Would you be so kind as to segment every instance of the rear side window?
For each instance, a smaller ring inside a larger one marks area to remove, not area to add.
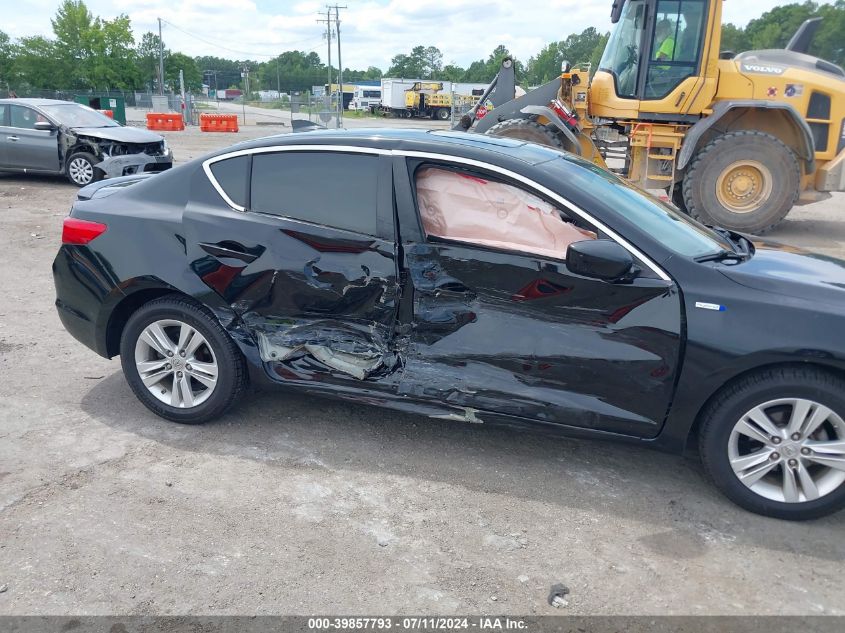
[[[5,104],[0,104],[0,125],[4,126],[8,125],[6,114],[7,116],[8,106]]]
[[[249,165],[249,156],[239,156],[212,163],[210,168],[214,178],[232,202],[241,207],[246,207],[247,195],[247,190],[249,183],[248,169]]]
[[[377,233],[378,157],[372,155],[319,152],[284,152],[280,153],[254,154],[253,159],[250,210],[372,235]]]

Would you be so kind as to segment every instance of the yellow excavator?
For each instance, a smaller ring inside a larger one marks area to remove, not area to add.
[[[477,106],[461,119],[455,128],[526,140],[573,152],[634,182],[643,189],[665,189],[676,206],[705,223],[751,233],[763,233],[780,222],[794,205],[820,200],[845,189],[845,69],[807,53],[820,19],[805,21],[785,48],[742,52],[720,51],[722,0],[613,0],[611,18],[614,27],[592,81],[588,65],[571,66],[565,61],[560,77],[517,98],[512,60],[506,59]]]

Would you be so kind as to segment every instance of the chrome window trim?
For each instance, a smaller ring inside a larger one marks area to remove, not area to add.
[[[271,153],[276,153],[288,151],[329,151],[341,153],[353,153],[383,155],[391,155],[391,150],[353,146],[310,144],[312,145],[290,145],[253,148],[235,151],[208,159],[203,162],[203,169],[210,182],[218,193],[229,206],[238,211],[245,212],[246,208],[232,201],[217,181],[211,171],[211,165],[224,160],[252,154]]]
[[[646,265],[664,281],[671,281],[670,277],[646,255],[617,233],[579,207],[542,185],[526,177],[506,169],[477,160],[427,152],[398,150],[393,152],[395,155],[436,160],[441,160],[464,165],[468,165],[495,172],[520,182],[554,200],[566,209],[571,211],[606,234]]]
[[[250,154],[273,153],[292,151],[326,151],[342,153],[352,153],[399,156],[435,160],[474,167],[494,172],[521,183],[555,201],[567,210],[577,215],[600,230],[622,246],[633,256],[641,261],[663,281],[672,281],[671,277],[647,256],[627,240],[582,209],[546,187],[522,175],[483,161],[431,152],[408,150],[389,150],[355,146],[311,144],[271,146],[238,150],[207,159],[203,163],[203,169],[209,181],[227,205],[240,212],[246,212],[245,208],[231,200],[211,173],[211,165],[220,161]]]

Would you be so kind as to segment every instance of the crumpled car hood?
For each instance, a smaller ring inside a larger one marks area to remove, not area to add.
[[[89,128],[81,127],[72,128],[73,132],[78,135],[82,135],[114,141],[129,143],[152,143],[159,142],[163,140],[162,136],[144,129],[120,126],[122,127]]]
[[[772,242],[762,241],[755,241],[755,254],[750,260],[736,265],[726,265],[720,267],[721,272],[731,280],[747,287],[787,296],[805,299],[809,301],[840,305],[845,309],[845,261],[832,257]]]

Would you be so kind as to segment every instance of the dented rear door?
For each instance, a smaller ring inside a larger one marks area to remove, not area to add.
[[[398,276],[392,205],[392,180],[389,159],[374,153],[258,152],[209,165],[214,182],[198,169],[184,217],[189,265],[210,290],[230,304],[253,335],[268,373],[276,379],[288,381],[361,382],[375,383],[395,370],[396,362],[390,352],[398,292]]]

